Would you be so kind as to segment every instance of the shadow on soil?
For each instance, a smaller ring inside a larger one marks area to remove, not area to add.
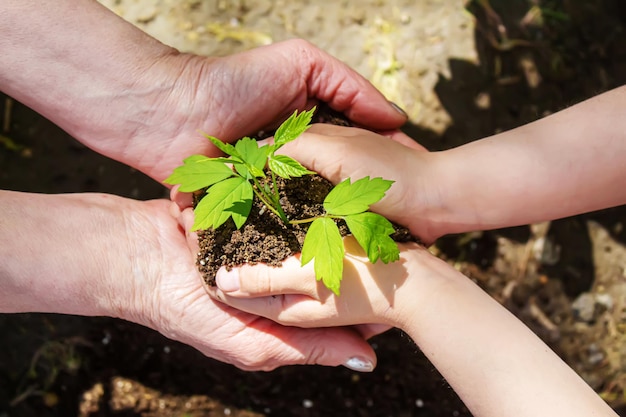
[[[454,122],[442,137],[413,125],[404,127],[405,132],[433,151],[451,148],[525,124],[626,83],[626,41],[623,35],[626,18],[626,8],[618,1],[605,1],[583,4],[576,2],[543,2],[548,11],[542,28],[518,24],[529,17],[528,1],[491,1],[491,8],[480,5],[480,1],[470,2],[469,9],[477,19],[476,41],[480,65],[454,60],[450,62],[452,78],[440,78],[436,91],[444,107]],[[547,237],[562,249],[558,266],[544,268],[547,275],[561,280],[568,295],[573,297],[589,289],[594,279],[594,267],[591,250],[591,242],[585,225],[587,220],[594,220],[606,228],[616,240],[626,244],[626,231],[621,225],[626,217],[626,206],[553,221]],[[491,266],[496,254],[496,238],[501,235],[523,243],[530,237],[530,228],[523,226],[483,233],[474,239],[461,239],[457,236],[444,237],[437,244],[447,256],[456,259],[460,256],[482,267]],[[506,35],[497,27],[501,22],[506,28]]]
[[[22,314],[0,316],[0,329],[4,342],[0,347],[0,417],[63,416],[78,415],[77,404],[85,402],[83,394],[101,383],[106,389],[90,416],[127,415],[161,416],[172,415],[203,416],[225,415],[223,407],[228,407],[231,416],[271,415],[284,416],[464,416],[470,415],[450,388],[411,342],[395,330],[373,339],[380,360],[376,373],[360,375],[343,368],[288,367],[267,373],[245,372],[206,358],[192,349],[166,339],[155,332],[133,324],[106,318],[85,318],[54,315]],[[623,35],[625,16],[621,0],[591,2],[545,1],[546,9],[552,10],[541,27],[519,26],[528,11],[528,1],[492,1],[493,11],[473,1],[468,8],[477,16],[476,40],[480,55],[480,65],[452,60],[452,78],[439,80],[436,91],[454,122],[441,138],[416,126],[406,126],[406,132],[432,150],[445,149],[515,127],[619,85],[626,81],[626,39]],[[93,153],[23,106],[15,104],[10,136],[18,146],[16,150],[0,147],[0,188],[37,192],[107,192],[140,199],[163,198],[164,188],[134,171]],[[590,287],[593,277],[593,263],[585,221],[592,218],[614,232],[614,237],[626,244],[626,232],[615,226],[626,217],[623,207],[553,222],[549,234],[563,247],[562,260],[574,267],[545,271],[562,280],[572,296]],[[109,407],[111,381],[114,376],[128,377],[168,395],[207,395],[220,401],[222,408],[161,410],[144,404],[131,405],[125,411],[113,412]],[[484,269],[493,264],[497,237],[503,235],[523,242],[530,236],[527,226],[489,232],[468,240],[453,236],[442,238],[438,245],[450,258],[464,257]],[[498,15],[507,30],[506,37],[498,28]],[[537,74],[542,81],[535,84]]]

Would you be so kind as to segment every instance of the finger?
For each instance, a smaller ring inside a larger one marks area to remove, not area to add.
[[[334,109],[345,114],[351,120],[366,127],[376,129],[392,129],[400,127],[408,120],[406,113],[396,105],[388,101],[372,84],[346,64],[316,48],[307,48],[301,56],[308,58],[311,72],[307,81],[310,94],[320,100],[328,103]]]
[[[257,371],[261,370],[268,371],[287,365],[317,364],[327,366],[345,366],[356,371],[367,372],[372,371],[376,364],[376,356],[372,348],[360,334],[351,327],[319,328],[306,329],[295,327],[282,326],[268,319],[230,308],[225,304],[214,302],[217,309],[211,312],[213,322],[220,323],[218,327],[207,332],[198,331],[186,333],[195,326],[183,320],[194,320],[191,315],[176,323],[180,328],[178,332],[190,336],[177,339],[197,348],[207,356],[231,363],[244,370]]]
[[[274,137],[268,137],[268,138],[260,140],[257,141],[260,148],[261,147],[266,145],[270,145],[274,144]]]
[[[317,123],[310,126],[307,132],[322,135],[337,137],[356,137],[360,136],[364,134],[371,134],[371,131],[356,127],[349,127],[336,125],[325,123]]]
[[[335,184],[339,183],[347,178],[380,177],[393,180],[397,173],[395,167],[380,161],[393,161],[398,160],[398,154],[401,156],[406,154],[400,145],[390,139],[362,129],[315,124],[296,140],[288,143],[281,148],[280,152],[292,157],[308,168]],[[345,158],[348,154],[351,158]]]
[[[233,268],[229,271],[225,268],[220,268],[216,276],[216,282],[219,289],[227,295],[237,297],[244,297],[248,296],[259,297],[281,294],[302,294],[317,300],[321,285],[316,281],[314,269],[312,262],[302,267],[297,257],[291,257],[283,261],[282,267],[271,267],[265,264],[249,265]]]
[[[274,323],[269,324],[258,321],[253,325],[267,326],[267,329],[259,329],[278,339],[278,352],[266,352],[277,357],[272,362],[274,367],[285,365],[306,365],[343,366],[358,372],[370,372],[374,370],[377,360],[375,352],[362,336],[352,328],[344,327],[304,329],[295,327],[281,327]]]
[[[334,327],[347,324],[337,320],[336,309],[334,302],[323,302],[301,294],[289,294],[250,298],[240,298],[231,296],[223,292],[218,288],[207,288],[210,295],[226,305],[241,311],[255,315],[260,315],[282,325],[305,328],[328,327]]]
[[[174,202],[182,209],[193,206],[193,193],[184,193],[180,191],[180,185],[175,185],[170,191],[170,200]]]
[[[410,148],[422,151],[427,151],[427,149],[420,144],[414,139],[401,131],[396,130],[394,131],[381,132],[381,136],[382,135],[391,139],[401,144]]]
[[[186,240],[188,245],[194,253],[198,253],[198,237],[196,232],[191,232],[195,218],[194,213],[192,208],[188,207],[181,212],[180,219],[186,236]]]

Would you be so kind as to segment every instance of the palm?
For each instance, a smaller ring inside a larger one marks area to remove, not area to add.
[[[373,356],[371,349],[359,334],[349,328],[315,329],[303,329],[292,327],[284,327],[270,320],[234,309],[211,299],[203,287],[201,278],[195,267],[194,252],[189,250],[188,240],[178,223],[171,215],[171,203],[161,200],[141,203],[145,212],[141,218],[150,219],[151,226],[141,227],[141,231],[154,229],[156,236],[145,234],[147,246],[153,241],[151,249],[157,252],[150,258],[158,260],[155,264],[145,267],[147,286],[143,288],[149,301],[143,310],[143,315],[135,320],[159,331],[168,337],[193,346],[206,355],[247,370],[270,370],[282,365],[310,363],[320,363],[328,365],[341,365],[350,355]]]

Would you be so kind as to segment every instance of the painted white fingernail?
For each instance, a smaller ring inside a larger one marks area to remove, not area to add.
[[[360,372],[371,372],[375,369],[373,363],[368,360],[358,357],[352,357],[346,361],[346,362],[342,365],[352,370]]]
[[[216,275],[216,282],[218,287],[224,292],[232,292],[240,290],[239,276],[239,272],[237,268],[234,268],[229,271],[225,268],[220,268]]]

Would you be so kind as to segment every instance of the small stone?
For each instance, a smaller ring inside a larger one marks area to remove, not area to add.
[[[613,297],[609,294],[603,293],[601,294],[596,294],[595,298],[595,302],[600,306],[604,308],[607,312],[613,309]]]
[[[603,351],[594,343],[590,345],[589,344],[588,351],[589,356],[588,359],[589,363],[593,366],[596,366],[600,364],[604,361],[605,357],[605,355]]]
[[[589,322],[593,321],[594,317],[595,309],[595,298],[592,294],[588,293],[583,293],[572,303],[572,307],[574,311],[575,316],[581,320],[585,322]]]
[[[542,237],[536,240],[533,245],[533,254],[536,260],[540,262],[541,264],[551,266],[555,265],[559,262],[561,254],[561,247],[553,241],[551,239]]]

